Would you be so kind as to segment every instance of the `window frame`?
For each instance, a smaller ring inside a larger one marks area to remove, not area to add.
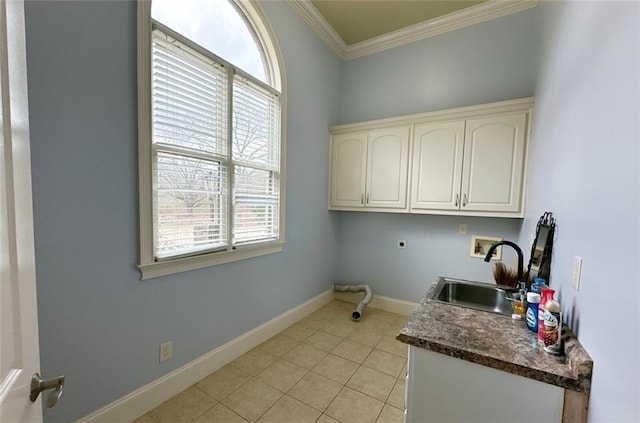
[[[143,280],[260,256],[280,252],[285,242],[285,187],[286,115],[286,81],[282,57],[274,33],[261,9],[255,0],[232,0],[254,34],[258,45],[264,54],[266,76],[272,88],[280,93],[280,140],[279,203],[278,239],[260,244],[233,247],[220,251],[194,253],[193,255],[156,260],[154,248],[153,171],[154,148],[152,140],[151,78],[152,66],[152,33],[151,0],[142,0],[137,3],[138,126],[139,205],[139,251],[138,266]],[[238,69],[240,75],[247,74]],[[230,205],[233,198],[229,197]]]

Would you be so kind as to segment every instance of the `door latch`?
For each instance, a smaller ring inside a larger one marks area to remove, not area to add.
[[[49,379],[42,379],[38,372],[32,376],[30,388],[30,400],[35,403],[40,393],[44,391],[53,389],[53,391],[48,394],[46,401],[46,406],[50,408],[54,407],[57,403],[62,394],[65,379],[64,375]]]

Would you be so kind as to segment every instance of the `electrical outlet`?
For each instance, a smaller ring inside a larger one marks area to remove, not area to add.
[[[464,235],[467,234],[468,227],[467,224],[459,224],[458,227],[458,234]]]
[[[159,353],[159,361],[162,362],[169,360],[172,356],[172,341],[170,341],[160,344]]]
[[[572,285],[578,292],[579,290],[580,280],[581,276],[582,258],[575,255],[574,260],[572,272]]]
[[[398,240],[397,244],[397,248],[400,249],[406,249],[407,247],[407,241],[405,240]]]

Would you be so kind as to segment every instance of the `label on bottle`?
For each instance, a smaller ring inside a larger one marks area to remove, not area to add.
[[[532,306],[528,306],[527,308],[526,315],[526,323],[530,331],[537,332],[538,328],[537,304],[533,304]]]
[[[545,312],[544,308],[540,307],[538,311],[538,321],[537,330],[538,334],[537,335],[539,344],[543,344],[544,334],[543,335],[544,322],[544,318]]]
[[[562,325],[560,312],[546,310],[544,314],[543,327],[543,333],[544,351],[554,354],[561,354],[561,325]]]

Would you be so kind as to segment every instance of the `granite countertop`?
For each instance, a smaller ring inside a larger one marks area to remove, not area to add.
[[[579,392],[589,394],[592,374],[593,362],[587,353],[570,330],[563,326],[564,355],[553,355],[545,352],[537,343],[537,335],[527,329],[524,320],[514,320],[509,316],[488,312],[480,311],[439,302],[428,299],[429,294],[435,287],[435,281],[420,304],[408,319],[397,338],[401,342],[468,361]]]

